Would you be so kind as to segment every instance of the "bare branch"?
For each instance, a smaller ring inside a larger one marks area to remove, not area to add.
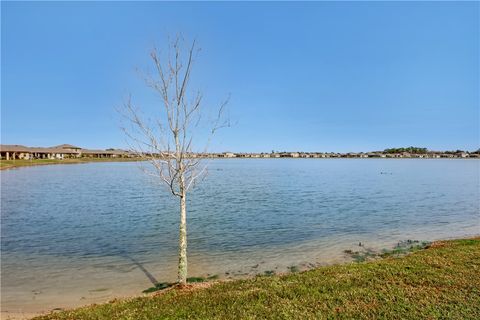
[[[203,108],[203,95],[199,92],[188,94],[191,74],[198,49],[194,40],[186,51],[187,55],[182,55],[183,47],[183,40],[182,36],[178,36],[170,43],[168,52],[163,55],[155,47],[150,54],[155,72],[145,72],[142,77],[146,85],[154,91],[160,99],[160,106],[144,114],[134,104],[130,95],[119,112],[126,123],[121,127],[128,141],[128,145],[132,153],[145,160],[149,167],[141,166],[143,172],[168,188],[172,195],[180,198],[179,276],[179,283],[186,284],[186,196],[188,191],[205,178],[208,171],[206,163],[201,164],[207,152],[212,138],[216,131],[230,125],[229,121],[225,117],[225,110],[230,98],[222,102],[217,111],[216,118],[210,123],[204,136],[200,133]],[[193,147],[197,142],[193,134],[197,134],[202,138],[207,137],[202,154],[194,153]]]

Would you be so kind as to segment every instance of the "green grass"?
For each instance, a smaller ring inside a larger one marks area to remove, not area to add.
[[[309,271],[282,275],[258,276],[252,279],[221,282],[203,288],[182,290],[170,289],[155,295],[111,302],[48,315],[35,319],[305,319],[480,319],[480,239],[437,242],[426,248],[401,257],[392,256],[371,261],[323,267]]]
[[[120,162],[139,161],[139,158],[90,158],[84,157],[86,158],[60,159],[46,159],[24,160],[0,160],[0,169],[7,169],[19,167],[40,165],[59,164],[72,164],[94,162]]]

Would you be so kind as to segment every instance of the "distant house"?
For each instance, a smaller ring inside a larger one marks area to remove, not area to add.
[[[77,157],[77,158],[82,156],[82,148],[73,145],[67,144],[63,144],[61,145],[60,145],[52,147],[52,148],[65,151],[67,155],[67,157]]]
[[[134,155],[123,150],[117,150],[113,149],[109,150],[92,150],[84,149],[71,145],[65,144],[49,148],[41,147],[29,147],[21,145],[0,145],[0,153],[1,159],[10,160],[25,159],[23,160],[40,159],[59,159],[85,157],[96,157],[100,158],[109,157],[130,157]]]
[[[236,154],[231,152],[225,152],[224,155],[225,158],[232,158],[236,157]]]
[[[61,149],[54,147],[50,148],[32,147],[28,147],[20,145],[0,145],[0,154],[2,159],[10,160],[25,159],[23,160],[40,159],[63,159],[65,155],[78,154],[74,151]]]
[[[0,154],[2,159],[10,160],[21,159],[30,159],[30,152],[28,147],[21,145],[0,145]]]

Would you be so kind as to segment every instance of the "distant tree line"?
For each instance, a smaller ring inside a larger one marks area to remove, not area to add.
[[[455,150],[449,151],[448,150],[443,152],[446,154],[451,154],[466,153],[470,153],[470,152],[458,149],[457,150],[453,151]],[[474,153],[476,152],[471,152]]]
[[[404,148],[392,148],[386,149],[385,148],[384,153],[399,153],[406,152],[414,154],[424,154],[428,152],[428,148],[411,147],[413,146],[410,147]],[[470,152],[458,149],[457,150],[445,151],[444,150],[443,153],[448,154],[471,153],[469,154],[480,154],[480,149]]]
[[[400,148],[395,148],[385,149],[384,152],[387,153],[399,153],[406,152],[416,154],[424,154],[428,152],[428,149],[426,148],[422,148],[416,147],[410,146],[412,147]]]

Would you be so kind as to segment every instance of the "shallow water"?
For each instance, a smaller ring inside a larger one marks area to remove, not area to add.
[[[480,161],[455,159],[227,159],[210,161],[208,178],[188,198],[189,273],[194,276],[217,274],[223,277],[246,276],[270,270],[283,272],[293,265],[302,267],[346,261],[343,250],[353,248],[360,242],[371,248],[380,249],[406,239],[430,240],[480,234]],[[140,293],[154,282],[174,280],[176,275],[178,204],[161,185],[157,185],[140,171],[137,163],[117,163],[113,162],[32,167],[1,171],[1,240],[2,312],[35,312],[104,301],[117,297]]]

